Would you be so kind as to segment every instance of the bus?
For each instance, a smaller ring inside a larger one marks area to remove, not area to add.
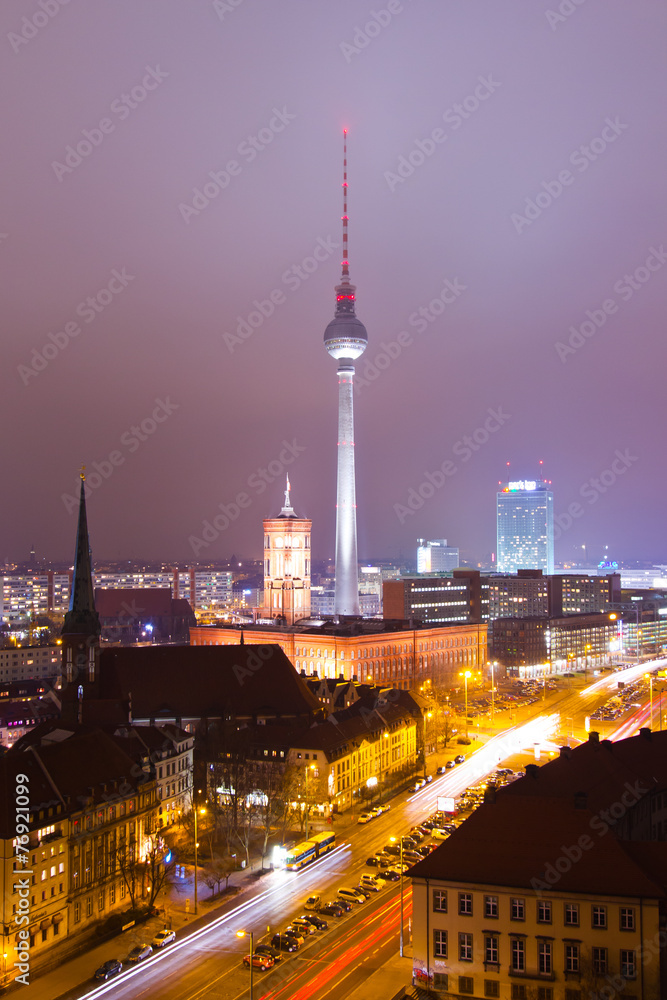
[[[301,842],[287,852],[285,858],[285,866],[287,870],[296,871],[334,849],[335,845],[335,834],[326,832],[315,835],[307,841]]]

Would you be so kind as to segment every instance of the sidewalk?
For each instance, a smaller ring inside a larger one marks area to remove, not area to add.
[[[403,958],[396,954],[377,970],[360,986],[349,996],[347,1000],[366,1000],[370,997],[392,1000],[402,987],[410,986],[412,982],[413,961],[412,956],[412,945],[406,945]]]

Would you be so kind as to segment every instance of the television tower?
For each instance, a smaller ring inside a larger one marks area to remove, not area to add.
[[[344,133],[343,187],[343,253],[341,282],[336,288],[336,305],[335,316],[324,332],[324,344],[329,354],[338,361],[338,427],[335,581],[335,614],[340,615],[359,615],[359,601],[356,512],[353,395],[354,362],[367,347],[368,337],[365,327],[355,316],[355,286],[350,283],[348,255],[347,172],[347,129]]]

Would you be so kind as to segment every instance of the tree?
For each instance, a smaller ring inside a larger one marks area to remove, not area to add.
[[[234,871],[234,863],[230,857],[221,857],[219,856],[213,859],[212,863],[204,872],[202,879],[205,885],[211,889],[211,895],[213,896],[215,892],[220,892],[220,888],[223,881],[225,882],[225,889],[227,889],[229,884],[229,880]]]
[[[162,889],[172,883],[175,866],[175,860],[165,861],[166,848],[161,838],[152,837],[143,858],[139,858],[135,841],[121,841],[115,852],[115,861],[128,893],[132,910],[136,911],[143,900],[148,910],[152,907]]]

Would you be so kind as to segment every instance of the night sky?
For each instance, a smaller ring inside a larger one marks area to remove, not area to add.
[[[297,513],[313,518],[313,558],[334,555],[337,378],[322,341],[340,272],[342,129],[348,127],[350,269],[370,347],[356,365],[362,380],[355,397],[359,555],[363,560],[414,555],[417,537],[447,538],[467,560],[488,559],[495,546],[495,490],[503,477],[536,478],[541,459],[563,527],[555,559],[608,556],[620,560],[666,560],[664,523],[664,309],[666,300],[665,129],[667,6],[660,0],[502,0],[377,0],[94,0],[4,0],[0,14],[3,174],[0,208],[0,285],[3,297],[2,460],[4,479],[0,557],[64,559],[73,552],[78,468],[85,462],[91,486],[88,509],[94,558],[209,559],[261,555],[261,518],[278,513],[287,470]],[[219,523],[203,546],[204,523],[222,513]]]

